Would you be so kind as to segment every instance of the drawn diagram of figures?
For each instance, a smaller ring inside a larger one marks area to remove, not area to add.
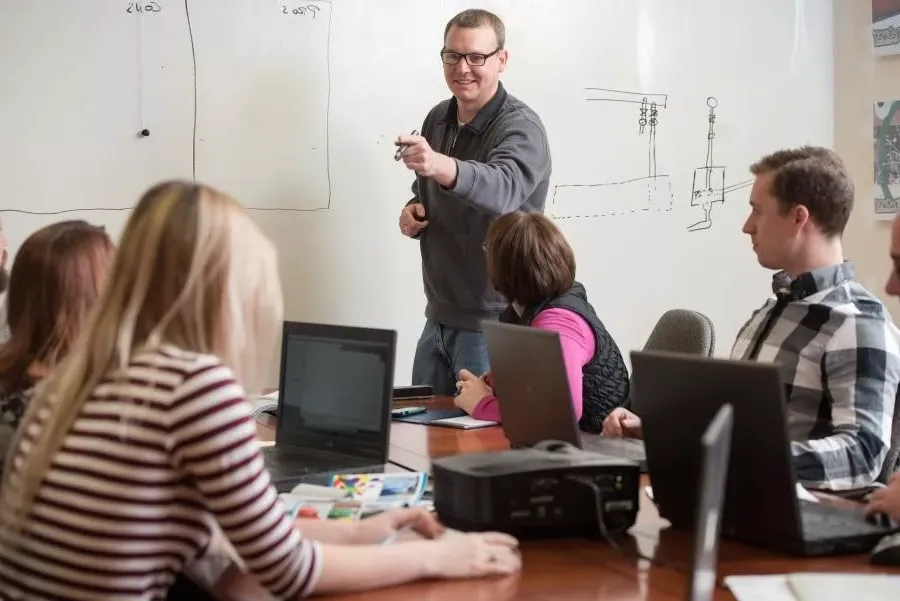
[[[707,152],[704,166],[694,170],[691,197],[691,207],[701,207],[703,214],[703,219],[688,226],[687,230],[691,232],[707,230],[712,227],[712,211],[715,203],[724,203],[726,194],[733,191],[747,187],[752,184],[752,180],[748,180],[726,187],[725,182],[725,167],[714,163],[714,150],[716,111],[719,101],[714,97],[707,97],[706,104],[709,110],[708,115]]]
[[[667,104],[667,95],[623,91],[604,88],[586,88],[586,100],[615,104],[637,105],[637,135],[647,137],[647,167],[643,175],[637,175],[619,180],[594,183],[556,185],[554,190],[549,213],[556,219],[585,218],[594,218],[634,213],[671,211],[673,203],[672,186],[668,175],[658,173],[656,157],[656,139],[660,114]]]
[[[691,206],[701,206],[703,211],[703,219],[689,226],[688,231],[696,231],[710,228],[712,224],[711,215],[713,204],[724,202],[725,175],[725,166],[715,166],[713,160],[713,154],[715,134],[715,111],[718,103],[715,97],[708,97],[706,102],[709,109],[708,119],[707,150],[705,166],[694,170],[691,198]]]

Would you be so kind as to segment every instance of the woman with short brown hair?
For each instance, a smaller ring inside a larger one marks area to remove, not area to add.
[[[81,330],[87,314],[98,297],[114,252],[114,245],[104,229],[81,220],[71,220],[51,224],[36,231],[27,238],[17,254],[10,274],[6,305],[10,337],[0,348],[0,472],[11,436],[23,414],[34,387],[65,355]]]
[[[576,264],[573,251],[560,230],[546,217],[540,213],[519,211],[503,215],[494,222],[488,232],[485,243],[488,276],[493,286],[511,302],[499,319],[505,322],[526,325],[558,332],[571,391],[574,413],[581,429],[591,432],[601,432],[604,418],[615,408],[623,405],[628,395],[628,373],[619,349],[589,302],[583,285],[575,280]],[[463,369],[460,376],[455,404],[477,418],[500,421],[499,406],[491,388],[489,374],[480,378]]]

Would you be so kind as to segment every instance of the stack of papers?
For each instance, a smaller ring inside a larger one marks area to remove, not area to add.
[[[846,601],[856,599],[868,601],[893,601],[900,598],[900,576],[883,574],[796,573],[791,574],[750,576],[729,576],[725,578],[725,583],[738,601]]]
[[[293,518],[301,517],[342,520],[356,520],[367,515],[390,509],[422,505],[428,477],[426,472],[354,474],[339,474],[332,477],[329,486],[322,487],[302,484],[289,493],[283,493],[278,496],[285,505],[286,512]]]
[[[499,422],[484,420],[480,420],[467,415],[463,416],[453,417],[436,420],[430,423],[432,425],[445,426],[463,429],[471,429],[489,427],[498,425]]]
[[[275,412],[277,409],[279,394],[277,390],[273,392],[259,397],[255,399],[250,400],[252,417],[255,419],[262,413],[267,412]]]

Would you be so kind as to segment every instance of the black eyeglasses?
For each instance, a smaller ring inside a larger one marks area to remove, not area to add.
[[[497,54],[502,49],[498,48],[489,54],[475,53],[470,53],[464,54],[443,49],[440,54],[443,63],[450,65],[456,65],[465,57],[466,62],[471,66],[480,66],[484,65],[488,58]]]

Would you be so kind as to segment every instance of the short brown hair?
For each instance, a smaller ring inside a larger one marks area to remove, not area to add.
[[[801,205],[806,207],[812,219],[826,235],[833,237],[842,236],[854,204],[854,185],[841,158],[833,151],[823,147],[804,146],[797,148],[780,150],[764,157],[751,166],[751,174],[758,175],[773,173],[771,192],[779,202],[783,213],[794,206]]]
[[[487,233],[485,244],[488,277],[492,285],[511,302],[516,301],[526,307],[532,307],[567,291],[574,285],[576,266],[574,253],[562,233],[551,220],[540,213],[518,211],[503,215],[494,221]]]
[[[492,27],[495,33],[498,44],[498,49],[503,49],[505,45],[505,26],[502,20],[495,14],[489,11],[482,9],[468,9],[459,13],[449,20],[445,27],[444,34],[445,40],[452,26],[456,26],[460,28],[476,28],[486,26]]]
[[[81,220],[71,220],[52,224],[36,231],[27,238],[16,255],[11,269],[7,301],[7,320],[10,332],[9,340],[0,348],[0,392],[10,393],[29,384],[28,369],[36,361],[50,368],[63,358],[81,330],[87,314],[98,297],[113,255],[113,243],[104,229]]]

